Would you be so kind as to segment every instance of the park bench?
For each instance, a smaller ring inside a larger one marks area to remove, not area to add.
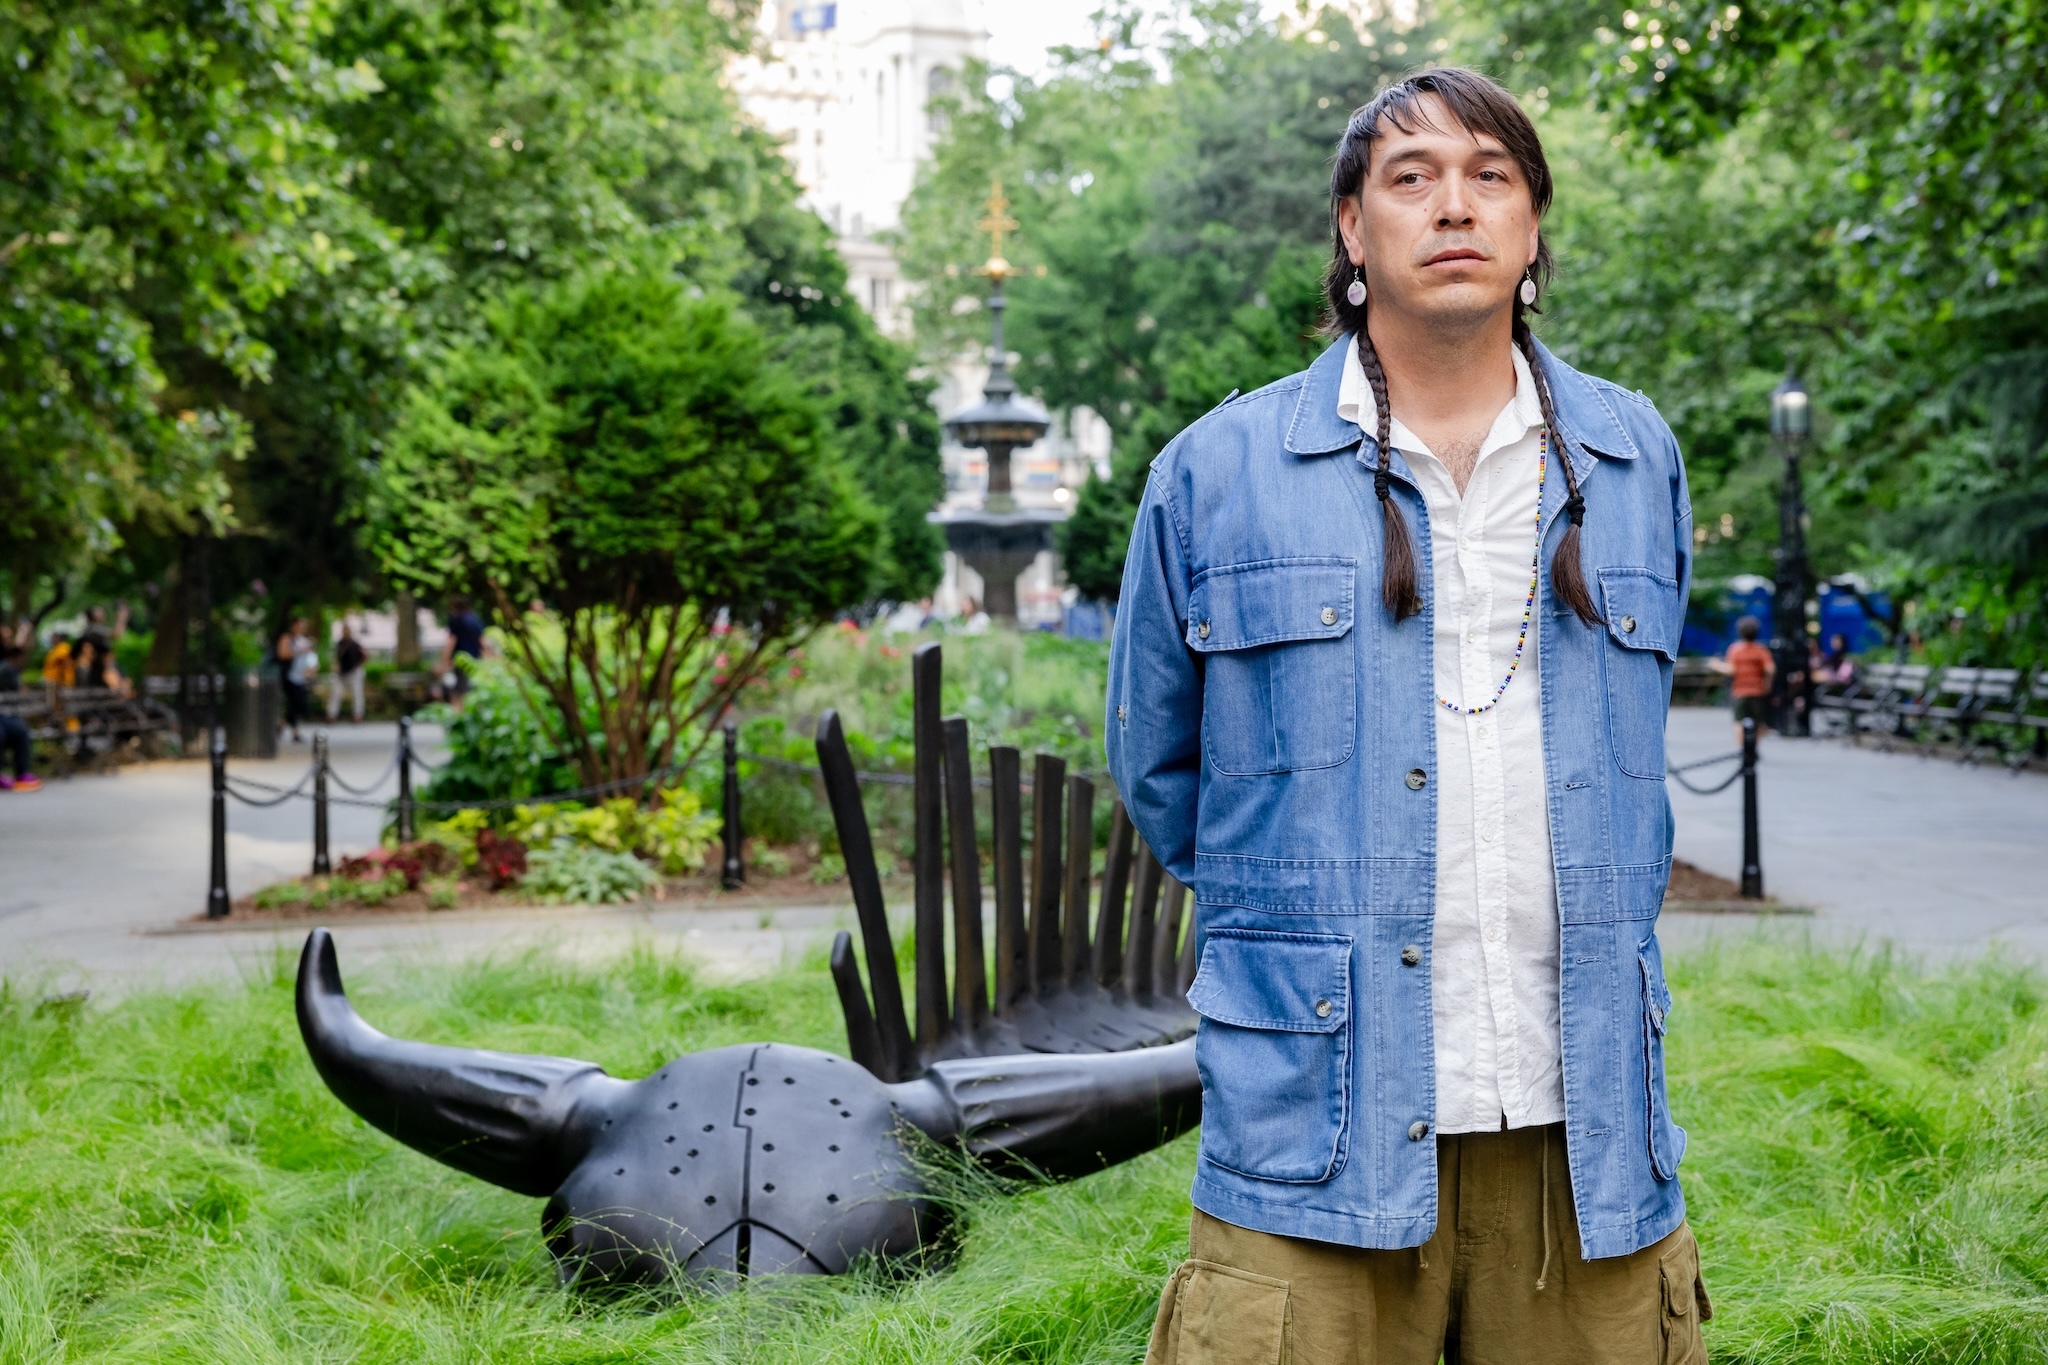
[[[1951,714],[1944,717],[1959,749],[1958,763],[1974,764],[1980,751],[1988,746],[2002,752],[2006,747],[2006,735],[2000,727],[2002,718],[2009,716],[2021,675],[2015,668],[1951,668],[1944,674],[1943,690],[1956,698]],[[1963,674],[1951,684],[1948,674]]]
[[[1703,656],[1684,656],[1675,660],[1672,684],[1672,705],[1714,705],[1720,702],[1727,686],[1727,677],[1714,669],[1715,659]]]
[[[176,713],[148,694],[133,695],[109,688],[60,687],[49,685],[0,696],[0,708],[19,717],[28,727],[33,740],[59,744],[75,760],[82,761],[111,751],[133,740],[179,733]]]
[[[1880,748],[1888,751],[1896,738],[1914,738],[1914,723],[1922,718],[1924,699],[1932,669],[1927,665],[1899,664],[1874,664],[1867,669],[1863,690],[1865,695],[1853,705],[1859,713],[1859,724],[1852,737],[1861,730],[1880,735]]]

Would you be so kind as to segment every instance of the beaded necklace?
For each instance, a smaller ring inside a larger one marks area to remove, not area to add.
[[[1488,702],[1481,706],[1466,708],[1439,696],[1437,702],[1456,715],[1478,715],[1490,711],[1497,706],[1516,674],[1525,651],[1539,584],[1543,518],[1542,495],[1547,472],[1548,431],[1546,426],[1540,435],[1539,450],[1538,506],[1536,516],[1536,541],[1532,559],[1532,574],[1513,658],[1503,679]]]

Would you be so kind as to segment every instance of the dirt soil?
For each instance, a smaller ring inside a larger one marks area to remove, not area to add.
[[[1674,859],[1666,894],[1666,901],[1731,901],[1740,899],[1741,893],[1738,883],[1699,868],[1685,861]]]

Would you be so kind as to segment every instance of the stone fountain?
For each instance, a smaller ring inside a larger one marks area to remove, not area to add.
[[[1019,508],[1013,491],[1011,467],[1012,452],[1034,445],[1051,426],[1048,410],[1030,397],[1019,397],[1008,371],[1003,325],[1005,281],[1017,272],[1003,256],[1003,236],[1019,226],[1007,213],[1008,204],[998,180],[988,201],[989,215],[978,225],[992,236],[992,255],[976,272],[989,280],[988,306],[992,322],[992,361],[981,401],[954,414],[944,422],[950,436],[962,446],[984,450],[988,466],[988,490],[982,509],[934,513],[930,519],[942,527],[949,548],[980,575],[984,584],[983,608],[992,619],[1017,620],[1016,581],[1042,551],[1053,548],[1053,530],[1068,515],[1063,510]]]

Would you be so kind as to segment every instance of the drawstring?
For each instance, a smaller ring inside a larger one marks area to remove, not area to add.
[[[1538,1293],[1545,1289],[1552,1256],[1550,1229],[1550,1187],[1549,1134],[1545,1133],[1542,1145],[1541,1168],[1541,1207],[1540,1222],[1543,1247],[1543,1260],[1535,1286]]]

